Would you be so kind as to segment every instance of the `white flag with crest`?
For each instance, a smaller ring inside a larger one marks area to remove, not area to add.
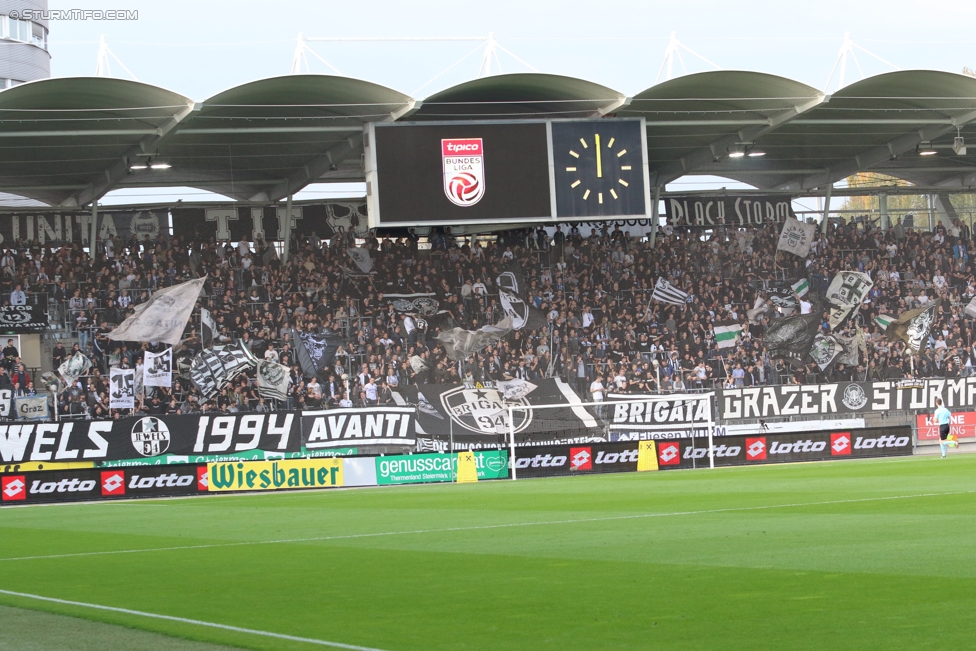
[[[801,257],[808,257],[816,232],[817,228],[815,224],[808,224],[788,216],[785,221],[778,241],[777,250],[783,250]]]
[[[124,369],[113,367],[110,373],[110,408],[115,409],[130,409],[134,408],[135,387],[135,369],[131,368]]]
[[[117,341],[150,342],[160,341],[175,347],[179,343],[194,306],[207,277],[204,277],[157,291],[147,302],[135,307],[135,314],[127,318],[114,330],[107,335],[109,339]]]
[[[159,353],[154,353],[147,351],[144,356],[145,358],[143,374],[143,385],[146,387],[172,387],[172,348],[169,348]]]

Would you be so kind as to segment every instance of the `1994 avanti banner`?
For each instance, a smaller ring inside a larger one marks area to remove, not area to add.
[[[868,412],[907,411],[934,411],[936,398],[941,398],[949,410],[972,406],[976,400],[976,377],[965,378],[836,383],[813,385],[791,385],[752,387],[718,390],[717,398],[720,421],[729,421],[784,416],[828,416],[836,414],[856,414]]]

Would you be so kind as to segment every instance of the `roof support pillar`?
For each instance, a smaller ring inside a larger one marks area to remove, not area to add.
[[[98,206],[97,201],[92,202],[89,242],[90,258],[94,264],[97,253],[97,236],[98,230],[97,226]]]
[[[650,245],[653,250],[656,240],[656,236],[659,226],[659,222],[660,218],[659,211],[660,195],[661,189],[659,185],[655,185],[652,190],[651,211],[652,216],[651,221]]]
[[[822,223],[821,224],[821,232],[826,236],[828,229],[828,221],[833,185],[829,183],[826,187],[826,194],[824,203]],[[829,177],[829,169],[827,173]]]
[[[887,200],[887,194],[880,194],[878,197],[879,201],[880,221],[881,229],[886,235],[891,227],[890,218],[888,213]]]
[[[290,240],[292,232],[292,218],[291,214],[292,208],[292,201],[293,195],[289,194],[286,201],[286,207],[283,231],[283,241],[282,266],[286,265],[288,261],[290,249]]]

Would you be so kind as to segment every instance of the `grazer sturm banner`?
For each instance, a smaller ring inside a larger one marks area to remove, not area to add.
[[[343,486],[342,460],[335,458],[318,458],[316,459],[297,459],[277,461],[266,461],[219,463],[208,464],[208,490],[212,492],[237,491],[254,491],[307,488],[325,488]]]
[[[17,306],[0,306],[0,331],[5,332],[24,333],[42,331],[47,329],[49,325],[48,317],[38,305],[21,305]]]
[[[444,454],[387,455],[375,458],[377,485],[435,482],[448,482],[456,480],[457,470],[457,453]],[[508,477],[508,452],[504,450],[481,450],[473,452],[479,480],[492,479],[504,479]]]
[[[949,410],[970,407],[976,402],[976,376],[967,378],[911,380],[751,387],[736,389],[718,389],[717,394],[719,420],[723,422],[742,419],[759,419],[777,416],[829,416],[835,414],[850,414],[891,411],[935,411],[935,398],[941,398]]]
[[[485,382],[468,385],[440,384],[401,387],[393,394],[397,404],[416,405],[418,451],[447,451],[453,441],[455,450],[486,447],[497,447],[504,444],[514,429],[517,445],[595,441],[605,441],[605,432],[591,412],[593,405],[583,403],[568,384],[558,379],[539,379],[530,381],[518,379],[499,383]],[[543,410],[523,409],[533,405],[557,405]],[[509,423],[508,407],[513,406],[513,423]]]
[[[682,226],[694,228],[737,227],[763,226],[770,223],[777,224],[783,223],[788,217],[796,218],[790,197],[779,195],[762,195],[717,197],[689,195],[685,196],[669,196],[664,199],[667,223],[673,226]]]
[[[195,464],[160,467],[121,468],[108,470],[92,469],[68,469],[6,474],[0,475],[0,504],[4,505],[136,498],[143,497],[166,497],[202,494],[207,491],[207,466]]]
[[[412,407],[373,407],[366,409],[336,409],[303,411],[301,418],[302,436],[305,448],[310,451],[350,446],[365,447],[387,446],[413,449],[416,444],[415,419],[416,410]]]
[[[255,450],[283,453],[302,451],[298,412],[277,412],[268,414],[148,416],[107,421],[64,421],[57,423],[21,424],[0,424],[0,459],[4,463],[44,462],[103,461],[159,457],[163,455],[219,454]]]
[[[759,433],[754,435],[728,436],[713,444],[712,451],[715,466],[726,466],[826,460],[891,456],[904,456],[913,454],[911,427],[872,428],[857,430],[820,430],[811,422],[811,431],[779,434]],[[659,469],[706,467],[710,464],[708,447],[695,440],[662,441],[658,445]]]

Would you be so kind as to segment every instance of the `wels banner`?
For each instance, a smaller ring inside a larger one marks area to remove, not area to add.
[[[417,405],[417,427],[418,451],[447,451],[452,440],[456,450],[474,447],[496,447],[507,440],[510,429],[508,418],[508,406],[553,405],[566,405],[539,411],[527,410],[513,410],[514,428],[517,445],[569,442],[605,441],[604,430],[568,384],[558,379],[542,379],[530,381],[518,379],[499,383],[486,382],[469,385],[431,384],[419,386],[400,387],[393,395],[398,404]]]
[[[193,495],[207,492],[207,469],[205,465],[190,464],[160,467],[129,468],[108,470],[90,469],[70,469],[39,471],[26,474],[0,474],[0,504],[6,505],[30,503],[61,502],[148,497],[161,497]]]
[[[664,199],[667,223],[673,226],[683,226],[693,228],[738,227],[763,226],[767,224],[781,224],[789,217],[796,219],[790,197],[779,195],[734,196],[722,197],[689,195],[687,196],[670,196]]]
[[[724,437],[719,444],[713,444],[714,464],[718,466],[807,461],[819,461],[837,459],[911,455],[913,451],[911,427],[876,428],[848,431],[818,430],[815,423],[811,423],[811,432],[780,434],[762,434]],[[694,440],[677,440],[658,443],[658,458],[660,470],[709,466],[708,446]]]
[[[278,412],[270,414],[242,414],[222,416],[197,415],[175,416],[149,416],[108,421],[81,421],[35,424],[0,425],[0,459],[4,463],[94,461],[125,460],[141,457],[156,458],[168,453],[178,455],[231,453],[253,450],[282,453],[302,451],[297,412]]]
[[[961,439],[970,438],[976,438],[976,412],[967,411],[952,413],[950,424],[950,433]],[[917,433],[919,441],[939,441],[939,427],[932,414],[919,414],[916,416],[917,422]]]
[[[411,449],[416,445],[415,422],[416,409],[409,407],[375,407],[368,409],[339,409],[303,411],[301,417],[302,434],[305,447],[309,451],[355,446],[373,448],[380,446]]]
[[[417,454],[419,455],[385,456],[375,458],[377,485],[434,482],[446,482],[455,481],[457,472],[457,454]],[[508,452],[503,450],[481,450],[473,452],[479,480],[490,479],[508,479]]]
[[[208,490],[212,492],[269,490],[307,488],[327,488],[343,486],[342,459],[325,458],[323,459],[302,459],[262,462],[248,462],[208,464]]]
[[[856,414],[870,412],[901,411],[935,411],[935,398],[940,397],[949,410],[976,405],[976,377],[966,378],[837,383],[813,385],[787,385],[717,390],[719,420],[723,422],[744,419],[758,419],[776,416],[794,416],[798,415],[829,416],[836,414]]]

